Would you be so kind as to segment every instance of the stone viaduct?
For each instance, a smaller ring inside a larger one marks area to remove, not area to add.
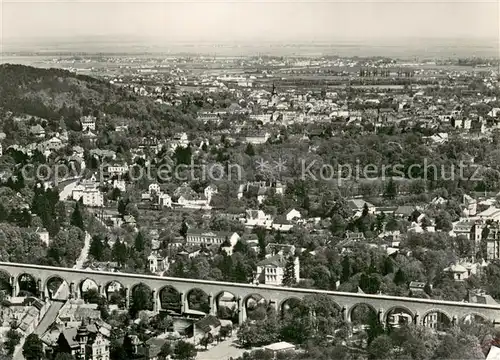
[[[81,286],[85,280],[92,280],[97,286],[101,294],[105,294],[105,290],[110,283],[117,282],[121,284],[126,291],[126,305],[129,306],[131,292],[134,287],[142,283],[148,286],[152,292],[154,312],[161,309],[160,292],[167,287],[175,289],[179,294],[182,314],[189,311],[187,296],[193,289],[200,289],[208,295],[210,309],[210,313],[215,313],[218,298],[225,292],[233,294],[237,304],[240,324],[246,319],[246,303],[249,298],[258,295],[266,300],[280,312],[286,300],[295,299],[300,299],[307,295],[318,294],[324,294],[330,296],[342,311],[345,320],[351,321],[352,309],[361,304],[365,304],[374,310],[378,315],[381,322],[385,324],[390,314],[401,310],[410,315],[414,323],[425,324],[426,315],[440,313],[453,325],[469,316],[478,317],[494,323],[500,324],[500,305],[495,305],[447,301],[380,295],[317,290],[313,289],[289,288],[264,285],[244,284],[135,274],[115,272],[106,272],[14,263],[0,262],[0,271],[9,275],[12,291],[15,296],[19,290],[19,278],[24,275],[29,275],[36,281],[37,289],[42,296],[48,294],[47,286],[49,281],[54,278],[60,278],[68,283],[71,297],[78,299],[81,295]]]

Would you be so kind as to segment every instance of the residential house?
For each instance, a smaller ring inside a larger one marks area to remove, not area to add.
[[[375,212],[375,214],[378,214],[393,215],[396,210],[399,207],[395,206],[389,206],[387,207],[383,206],[385,207],[376,207]]]
[[[139,150],[150,149],[154,150],[154,149],[158,150],[159,144],[158,138],[154,136],[147,136],[142,138],[138,147]]]
[[[95,326],[82,324],[79,328],[67,328],[62,331],[57,342],[57,352],[62,352],[70,354],[79,359],[94,360],[109,360],[110,345],[109,341],[100,333],[96,331]]]
[[[22,331],[26,335],[32,333],[38,325],[46,313],[50,305],[50,303],[42,301],[34,297],[19,297],[16,296],[12,297],[8,297],[4,302],[0,310],[0,327],[3,324],[9,325],[14,322],[18,325],[18,329]]]
[[[479,246],[482,238],[483,225],[482,221],[478,220],[465,220],[457,222],[453,223],[453,228],[449,235],[454,236],[464,236],[468,238],[473,243],[475,248],[473,249],[474,254],[479,250]]]
[[[52,137],[46,141],[45,141],[39,145],[39,150],[42,152],[50,151],[48,152],[56,151],[62,148],[66,145],[66,142],[63,142],[58,136],[54,136]]]
[[[116,152],[110,150],[95,148],[90,150],[90,155],[95,157],[102,161],[109,160],[109,159],[113,160],[116,159]],[[81,153],[83,157],[83,147]]]
[[[487,294],[484,290],[480,289],[473,289],[468,292],[468,302],[471,303],[481,304],[492,305],[499,305],[498,302],[493,299],[492,296]]]
[[[500,259],[500,229],[498,225],[489,227],[489,231],[486,240],[486,260],[489,261],[493,260]]]
[[[287,221],[294,221],[298,220],[302,218],[301,214],[298,210],[294,209],[292,209],[286,213],[285,217]]]
[[[295,351],[296,348],[295,345],[287,342],[277,342],[279,343],[274,343],[263,347],[264,351],[270,355],[272,359],[276,359],[279,353],[280,354],[296,352]]]
[[[175,135],[171,141],[171,150],[175,150],[178,147],[186,148],[189,144],[188,136],[185,132],[183,133],[179,133]]]
[[[423,322],[423,326],[429,328],[436,330],[440,330],[438,328],[439,324],[448,323],[449,321],[445,314],[438,312],[430,312],[424,317]]]
[[[160,193],[160,194],[158,197],[158,204],[162,207],[166,207],[171,208],[172,206],[172,199],[168,194],[164,193]]]
[[[285,185],[279,181],[277,181],[277,182],[272,185],[274,185],[275,193],[278,195],[284,195],[285,189]]]
[[[37,228],[35,231],[35,232],[39,237],[42,242],[46,244],[47,247],[49,247],[50,243],[50,239],[48,231],[44,228]]]
[[[443,205],[447,203],[447,200],[442,197],[438,196],[440,197],[435,197],[435,198],[431,200],[431,204],[434,205]]]
[[[124,180],[118,180],[114,179],[112,184],[113,188],[115,188],[121,191],[122,193],[126,191],[126,184]]]
[[[383,239],[387,242],[391,244],[391,248],[392,247],[398,248],[401,240],[401,234],[400,230],[395,230],[393,231],[385,231],[381,233],[378,237]]]
[[[104,205],[104,198],[102,193],[97,188],[91,189],[87,188],[82,190],[82,194],[81,196],[77,196],[73,195],[74,199],[78,198],[78,200],[82,199],[82,201],[85,206],[94,207],[103,207]],[[77,193],[81,190],[75,188],[73,191],[73,194]]]
[[[487,115],[491,117],[497,117],[498,114],[500,114],[500,108],[493,108],[489,111]]]
[[[413,214],[416,209],[416,207],[414,206],[399,206],[394,212],[394,216],[407,219],[408,220]]]
[[[272,224],[272,229],[282,232],[287,232],[291,230],[293,228],[294,224],[290,221],[286,220],[287,219],[283,216],[279,216],[275,218]]]
[[[214,185],[208,185],[204,190],[204,195],[208,202],[209,203],[210,203],[213,195],[218,193],[218,190],[216,186]]]
[[[496,222],[500,221],[500,209],[499,209],[494,206],[490,206],[489,208],[478,214],[477,215],[481,220],[486,221],[490,220],[491,221]]]
[[[75,300],[71,300],[66,302],[60,310],[57,322],[63,324],[76,322],[80,323],[85,320],[86,321],[93,320],[91,321],[96,321],[100,319],[100,312],[97,304],[88,303],[84,303],[84,300],[80,299]],[[78,288],[77,291],[81,291]]]
[[[267,132],[263,133],[251,133],[247,134],[245,138],[245,142],[255,145],[260,145],[266,143],[270,137],[270,134]]]
[[[201,196],[198,194],[186,184],[184,184],[175,190],[173,198],[177,200],[177,205],[187,208],[200,209],[202,208],[209,209],[210,207],[207,199],[202,194]]]
[[[125,215],[124,218],[124,224],[135,228],[137,225],[135,217],[132,215]]]
[[[87,140],[92,144],[95,144],[96,141],[98,136],[93,132],[89,129],[85,130],[84,130],[82,134],[82,137]]]
[[[148,257],[148,261],[149,269],[151,273],[162,273],[167,270],[168,270],[168,257],[163,257],[157,253],[153,251]]]
[[[226,109],[227,113],[232,114],[239,114],[244,113],[247,111],[239,105],[235,103],[233,103]]]
[[[258,189],[257,196],[257,200],[258,204],[262,204],[265,200],[267,198],[267,194],[269,190],[269,188],[265,187],[261,187]]]
[[[271,216],[272,215],[267,215],[261,210],[252,210],[248,209],[250,210],[246,210],[246,216],[243,220],[243,222],[246,227],[264,227],[269,230],[272,226],[273,220]]]
[[[198,321],[193,324],[193,339],[195,344],[199,344],[200,340],[204,337],[210,334],[214,337],[218,334],[220,329],[224,321],[225,325],[228,321],[220,320],[216,317],[212,315],[207,315],[202,319]]]
[[[206,208],[204,209],[209,209],[210,207],[207,199],[203,197],[201,197],[197,194],[193,194],[195,195],[182,195],[177,199],[177,203],[178,205],[186,208],[199,209]]]
[[[214,244],[223,245],[227,241],[229,246],[233,247],[238,241],[241,237],[235,232],[223,232],[207,230],[193,229],[189,229],[186,236],[186,243],[191,245],[198,244],[212,245]]]
[[[365,208],[365,203],[368,208],[369,215],[370,214],[374,214],[376,209],[374,205],[361,199],[351,199],[347,201],[347,205],[351,211],[356,215],[354,216],[360,216]]]
[[[294,245],[288,244],[268,243],[266,246],[266,257],[269,257],[277,255],[281,255],[285,257],[292,256],[296,255],[295,254],[296,248]]]
[[[249,116],[249,119],[252,121],[258,122],[262,122],[262,124],[266,124],[270,122],[273,118],[273,114],[253,114]]]
[[[285,274],[285,268],[287,264],[287,257],[280,254],[278,254],[267,258],[257,263],[257,269],[254,275],[254,281],[257,283],[271,285],[281,286],[283,282],[283,278]],[[294,257],[294,272],[295,282],[299,283],[300,277],[300,265],[298,257]]]
[[[424,227],[421,223],[413,221],[412,221],[407,231],[409,232],[418,233],[425,233],[423,232],[434,233],[435,231],[435,227],[434,225],[426,226]]]
[[[409,285],[409,289],[411,293],[415,294],[416,293],[424,293],[425,291],[425,287],[426,283],[422,282],[415,281],[411,281]],[[432,286],[431,287],[432,289]]]
[[[401,311],[402,312],[395,312],[390,314],[388,320],[388,326],[392,328],[398,328],[405,325],[413,323],[412,322],[412,316],[409,314],[405,312]]]
[[[128,125],[117,125],[115,129],[116,132],[126,132],[124,133],[128,132]]]
[[[38,138],[44,138],[45,136],[45,130],[40,124],[36,124],[30,128],[30,134]]]
[[[162,359],[160,355],[163,345],[169,340],[163,338],[156,337],[146,340],[143,346],[137,349],[137,358],[147,360],[158,360]]]
[[[346,231],[345,236],[346,240],[360,241],[365,240],[365,237],[363,233],[361,232],[356,232]]]
[[[119,178],[124,175],[128,173],[129,169],[128,165],[124,164],[106,164],[103,169],[103,176],[106,178],[113,178],[115,177]]]
[[[96,117],[92,116],[84,116],[80,118],[80,122],[82,130],[85,131],[87,130],[94,131],[96,130]]]
[[[94,176],[92,179],[83,181],[74,188],[72,192],[72,199],[79,202],[80,198],[85,206],[94,207],[104,207],[104,197],[98,188],[98,185]]]
[[[430,141],[436,144],[443,144],[448,141],[448,134],[446,133],[439,133],[429,137]]]
[[[455,281],[463,281],[467,279],[472,275],[476,275],[478,272],[478,264],[465,261],[462,261],[451,265],[443,270],[445,272],[451,275]]]
[[[464,213],[465,216],[475,216],[477,212],[477,201],[470,196],[466,194],[464,194],[463,199],[463,205],[465,206]]]
[[[149,185],[148,189],[150,194],[159,194],[161,190],[160,187],[161,186],[157,183],[153,183]]]
[[[197,114],[197,119],[205,124],[210,122],[214,123],[218,123],[217,124],[221,122],[221,118],[219,114],[217,113],[205,112],[201,112]]]

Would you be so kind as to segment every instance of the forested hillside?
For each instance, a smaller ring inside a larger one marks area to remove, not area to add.
[[[18,114],[23,114],[40,117],[48,121],[46,130],[57,131],[62,120],[66,126],[68,130],[80,130],[79,120],[82,115],[90,115],[98,113],[106,114],[110,119],[114,116],[132,119],[142,124],[136,126],[145,132],[168,131],[175,128],[194,127],[194,115],[169,106],[156,103],[150,98],[141,97],[127,90],[88,76],[75,74],[66,70],[54,69],[43,69],[22,65],[2,64],[0,68],[0,107],[5,112],[9,111]]]

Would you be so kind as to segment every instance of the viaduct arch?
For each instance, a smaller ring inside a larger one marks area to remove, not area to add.
[[[385,323],[390,312],[396,308],[407,309],[413,317],[413,321],[418,324],[423,324],[424,317],[431,312],[438,312],[447,316],[454,323],[471,316],[477,316],[500,325],[500,305],[470,303],[391,296],[318,290],[314,289],[289,288],[265,285],[244,284],[202,280],[155,276],[114,272],[106,272],[55,267],[27,264],[0,262],[0,271],[9,274],[14,294],[17,294],[17,280],[20,274],[30,274],[41,288],[39,293],[45,296],[48,279],[56,276],[67,282],[70,289],[70,296],[77,298],[81,296],[79,289],[80,283],[86,279],[94,281],[100,293],[105,295],[106,286],[113,281],[120,283],[125,289],[126,297],[126,306],[130,306],[131,289],[141,283],[146,284],[152,291],[154,303],[153,311],[159,311],[161,307],[160,298],[160,290],[167,286],[171,286],[179,292],[182,312],[188,311],[187,294],[196,287],[207,293],[211,315],[216,313],[216,296],[223,291],[231,293],[235,296],[238,310],[240,323],[246,320],[244,300],[253,294],[258,294],[278,310],[284,301],[290,298],[302,299],[305,295],[320,294],[331,296],[341,309],[346,321],[349,321],[349,315],[354,307],[360,304],[367,304],[377,311],[381,322]]]

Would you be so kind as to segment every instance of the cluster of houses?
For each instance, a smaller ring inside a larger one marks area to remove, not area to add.
[[[449,273],[455,281],[464,281],[473,275],[477,275],[491,261],[500,259],[500,209],[495,206],[496,202],[494,198],[479,201],[465,193],[461,206],[462,211],[460,219],[452,224],[452,229],[447,233],[453,237],[463,236],[470,240],[473,245],[473,255],[466,259],[461,259],[442,270]],[[436,233],[435,220],[425,215],[425,208],[414,206],[402,206],[390,208],[377,207],[361,199],[353,199],[348,201],[348,205],[355,217],[360,217],[363,211],[376,215],[381,213],[390,214],[396,217],[408,220],[410,224],[407,231],[417,233]],[[389,245],[384,246],[388,254],[392,254],[398,251],[402,234],[398,231],[384,231],[378,236],[388,241]],[[371,242],[361,233],[347,232],[345,240],[338,245],[345,251],[358,241]],[[475,260],[475,256],[479,250],[482,240],[486,245],[486,257],[479,262]],[[429,205],[441,205],[446,204],[446,200],[442,198],[434,198]],[[488,228],[486,237],[484,237],[484,228]],[[372,246],[380,246],[379,243]]]
[[[0,327],[9,327],[14,323],[18,329],[25,335],[32,333],[41,321],[48,309],[50,304],[32,296],[24,297],[17,297],[8,297],[0,307]]]

